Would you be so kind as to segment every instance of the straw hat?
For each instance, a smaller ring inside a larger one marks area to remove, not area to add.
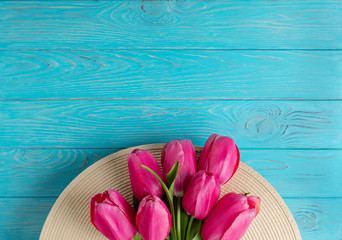
[[[163,144],[149,144],[126,149],[110,155],[100,160],[85,170],[69,184],[59,197],[52,208],[45,222],[40,236],[40,240],[50,239],[49,240],[59,239],[82,240],[106,239],[102,234],[95,229],[90,222],[89,211],[89,201],[91,196],[109,189],[114,189],[121,193],[132,204],[132,195],[127,164],[127,156],[135,148],[145,149],[151,152],[159,161]],[[248,192],[261,198],[261,209],[258,215],[252,222],[243,238],[245,240],[249,239],[258,240],[297,240],[301,239],[300,233],[292,215],[282,198],[268,182],[256,172],[241,162],[239,168],[233,178],[226,184],[222,187],[221,196],[229,192],[243,193]],[[202,149],[201,147],[196,147],[197,157]]]

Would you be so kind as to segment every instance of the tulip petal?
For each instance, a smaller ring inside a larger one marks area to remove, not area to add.
[[[233,193],[229,193],[222,197],[210,213],[208,217],[204,221],[201,233],[204,240],[218,240],[222,239],[227,240],[232,240],[239,239],[243,236],[252,220],[256,216],[256,212],[259,207],[260,199],[259,197],[250,196],[250,202],[245,195]]]
[[[206,219],[203,224],[202,231],[202,236],[205,240],[210,239],[220,239],[220,238],[216,238],[212,235],[218,235],[221,237],[233,222],[237,215],[248,208],[247,199],[245,196],[233,193],[229,193],[220,199],[214,208]]]
[[[165,144],[162,153],[161,161],[163,168],[163,174],[165,178],[172,168],[177,161],[179,162],[179,172],[175,182],[174,195],[178,197],[182,197],[185,190],[192,175],[196,173],[197,169],[196,153],[191,141],[187,139],[182,140],[174,140]]]
[[[108,204],[99,204],[94,208],[97,213],[94,217],[94,223],[96,224],[96,228],[104,235],[108,238],[112,240],[122,240],[126,239],[128,240],[132,239],[135,234],[128,234],[135,231],[133,225],[128,222],[126,217],[124,213],[118,208],[114,208]]]
[[[125,240],[130,240],[133,238],[137,231],[135,224],[135,211],[121,195],[117,192],[113,190],[108,190],[101,194],[97,194],[92,197],[90,201],[90,216],[91,222],[95,227],[98,230],[108,238],[112,240],[116,240],[120,239]]]
[[[148,171],[154,176],[156,177],[156,178],[161,184],[166,194],[167,199],[171,210],[172,220],[172,222],[175,222],[175,217],[173,201],[173,194],[174,184],[175,182],[172,183],[169,189],[167,187],[162,181],[159,176],[150,169],[147,167],[142,165],[142,167]],[[175,167],[177,173],[179,169],[179,164],[177,163],[175,164],[176,168]],[[174,230],[173,228],[174,232],[173,234],[175,235],[175,228]],[[153,196],[156,197],[157,199],[157,196]]]
[[[210,173],[204,171],[200,171],[192,177],[183,197],[182,202],[183,207],[185,211],[189,214],[193,216],[197,219],[202,219],[206,218],[215,204],[219,197],[220,193],[220,186],[218,181],[215,176]]]
[[[140,235],[142,236],[144,240],[162,240],[166,239],[171,229],[171,217],[169,212],[166,206],[160,198],[155,196],[145,196],[139,206],[136,221]]]
[[[212,147],[208,161],[207,171],[215,173],[218,177],[221,184],[226,183],[234,174],[238,167],[238,163],[239,157],[235,157],[238,155],[238,151],[233,139],[226,137],[217,137]]]
[[[90,219],[92,224],[96,227],[94,224],[94,215],[95,211],[94,210],[97,203],[103,202],[104,198],[102,193],[101,193],[94,195],[90,200]]]
[[[259,212],[260,210],[260,198],[255,196],[248,196],[247,199],[248,203],[250,208],[253,209],[253,208],[256,209],[255,217]]]
[[[205,144],[202,150],[199,161],[198,166],[199,169],[201,170],[205,170],[206,166],[205,167],[205,162],[209,154],[210,150],[211,149],[213,144],[215,140],[219,135],[215,134],[211,134],[213,135],[210,135]]]
[[[240,240],[243,236],[247,230],[253,219],[256,213],[256,209],[247,209],[241,213],[235,218],[233,222],[224,234],[221,239],[222,240]]]
[[[220,136],[216,134],[212,134],[208,139],[201,153],[198,165],[198,169],[213,173],[219,180],[220,184],[224,184],[232,178],[239,166],[240,154],[238,149],[236,145],[232,139],[226,136]]]
[[[109,197],[113,203],[114,204],[121,210],[131,222],[135,222],[136,213],[132,207],[117,191],[113,190],[109,190],[105,192],[107,192]],[[116,201],[114,202],[113,200],[115,199]]]
[[[135,149],[132,153],[128,155],[128,166],[133,193],[138,200],[141,200],[144,196],[151,195],[156,195],[160,197],[163,195],[163,189],[161,185],[157,179],[150,173],[146,170],[141,167],[141,165],[147,166],[149,168],[154,172],[162,179],[163,179],[160,168],[158,163],[154,157],[151,153],[145,150]]]

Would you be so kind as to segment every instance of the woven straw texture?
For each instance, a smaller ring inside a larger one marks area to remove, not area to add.
[[[127,155],[135,148],[145,149],[153,153],[157,160],[160,161],[160,155],[164,144],[149,144],[126,149],[110,155],[100,160],[85,170],[69,184],[59,197],[52,208],[45,222],[40,236],[40,240],[58,240],[62,239],[67,240],[107,239],[90,224],[89,210],[89,200],[92,195],[102,192],[108,189],[114,189],[119,192],[132,204],[132,195],[127,164]],[[243,238],[245,240],[284,240],[301,239],[298,228],[292,215],[282,198],[268,182],[256,172],[244,164],[240,163],[239,169],[231,180],[221,188],[221,196],[229,192],[243,193],[248,192],[261,198],[261,209],[258,215],[252,222]],[[197,157],[202,149],[201,147],[196,147]]]

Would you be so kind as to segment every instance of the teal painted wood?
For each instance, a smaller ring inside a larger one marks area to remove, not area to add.
[[[27,196],[40,197],[50,196],[57,197],[68,184],[83,170],[99,159],[119,150],[117,149],[0,149],[0,179],[1,185],[0,192],[0,196],[13,197],[23,197]],[[254,150],[241,150],[241,161],[250,166],[257,171],[272,184],[282,197],[342,197],[342,187],[340,183],[340,172],[342,172],[342,150]]]
[[[0,101],[0,132],[0,145],[4,147],[41,147],[94,148],[118,148],[151,143],[166,142],[176,138],[188,138],[193,140],[194,144],[203,145],[207,137],[214,132],[233,137],[240,148],[341,148],[342,136],[342,101],[337,101]]]
[[[340,173],[342,169],[342,150],[279,150],[260,150],[255,149],[251,150],[241,150],[241,160],[258,172],[271,183],[273,187],[277,190],[282,197],[342,197],[341,177]]]
[[[342,49],[342,6],[341,1],[204,1],[187,1],[61,1],[10,2],[0,2],[0,28],[3,32],[0,36],[0,49],[128,49],[185,49],[279,49]]]
[[[340,239],[342,238],[342,234],[340,226],[342,225],[342,198],[284,198],[294,216],[301,232],[303,240],[325,240]],[[55,198],[2,198],[0,201],[0,220],[3,224],[0,225],[0,239],[18,239],[27,240],[38,239],[42,226],[47,215],[55,200]]]
[[[0,77],[2,85],[0,93],[0,99],[193,99],[338,99],[342,99],[342,53],[337,51],[211,51],[143,51],[102,51],[98,52],[76,51],[8,51],[0,52]]]
[[[207,136],[214,132],[232,136],[240,146],[242,160],[255,169],[271,182],[285,199],[295,217],[304,239],[342,239],[342,204],[340,180],[341,165],[342,115],[341,96],[342,5],[340,1],[188,1],[68,1],[0,2],[0,101],[0,215],[0,239],[37,239],[45,218],[58,194],[82,170],[102,157],[120,148],[141,144],[168,141],[175,138],[191,138],[196,145],[203,145]],[[46,99],[50,101],[11,101],[14,99]]]
[[[5,240],[17,239],[24,240],[30,240],[39,239],[40,232],[43,226],[45,219],[47,216],[56,199],[57,198],[0,198],[0,239]]]
[[[342,239],[342,198],[295,198],[293,199],[284,199],[293,214],[296,221],[299,227],[303,240],[312,240],[310,239],[325,240]]]

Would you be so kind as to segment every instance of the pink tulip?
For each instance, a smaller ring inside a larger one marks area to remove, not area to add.
[[[183,197],[182,201],[182,205],[185,211],[189,214],[193,216],[197,219],[202,219],[206,218],[214,206],[219,197],[220,193],[220,186],[218,181],[216,177],[210,173],[206,172],[202,170],[198,172],[192,177]]]
[[[117,191],[112,190],[108,190],[103,193],[98,194],[93,196],[90,201],[90,215],[91,223],[106,237],[111,240],[131,240],[135,235],[137,231],[135,223],[135,216],[136,214],[134,210],[129,204]]]
[[[131,184],[133,193],[136,198],[140,201],[147,195],[154,195],[162,197],[164,192],[163,188],[160,182],[149,172],[145,169],[142,168],[140,164],[144,165],[148,167],[152,170],[162,179],[163,179],[161,171],[159,165],[157,161],[151,153],[145,150],[135,149],[128,156],[128,166],[130,177]]]
[[[174,195],[178,197],[182,197],[185,190],[191,178],[197,171],[197,163],[195,151],[194,147],[191,141],[187,139],[183,140],[174,140],[167,143],[165,145],[162,152],[161,161],[163,169],[164,177],[166,180],[166,176],[172,168],[177,161],[179,161],[179,170],[178,175],[175,181],[174,190]]]
[[[171,229],[172,222],[171,220],[171,216],[167,207],[164,203],[159,197],[150,195],[143,198],[139,205],[136,221],[136,225],[138,226],[138,231],[144,240],[165,240],[168,236]]]
[[[220,136],[216,134],[212,134],[206,142],[200,157],[198,165],[198,170],[204,170],[208,172],[212,172],[218,179],[221,185],[225,183],[230,180],[238,168],[239,164],[240,156],[239,151],[236,145],[232,139],[228,137],[224,136]]]
[[[257,215],[260,208],[260,197],[248,196],[242,195],[234,193],[229,193],[220,199],[209,215],[204,221],[201,233],[204,240],[238,240],[242,238],[253,219]]]

